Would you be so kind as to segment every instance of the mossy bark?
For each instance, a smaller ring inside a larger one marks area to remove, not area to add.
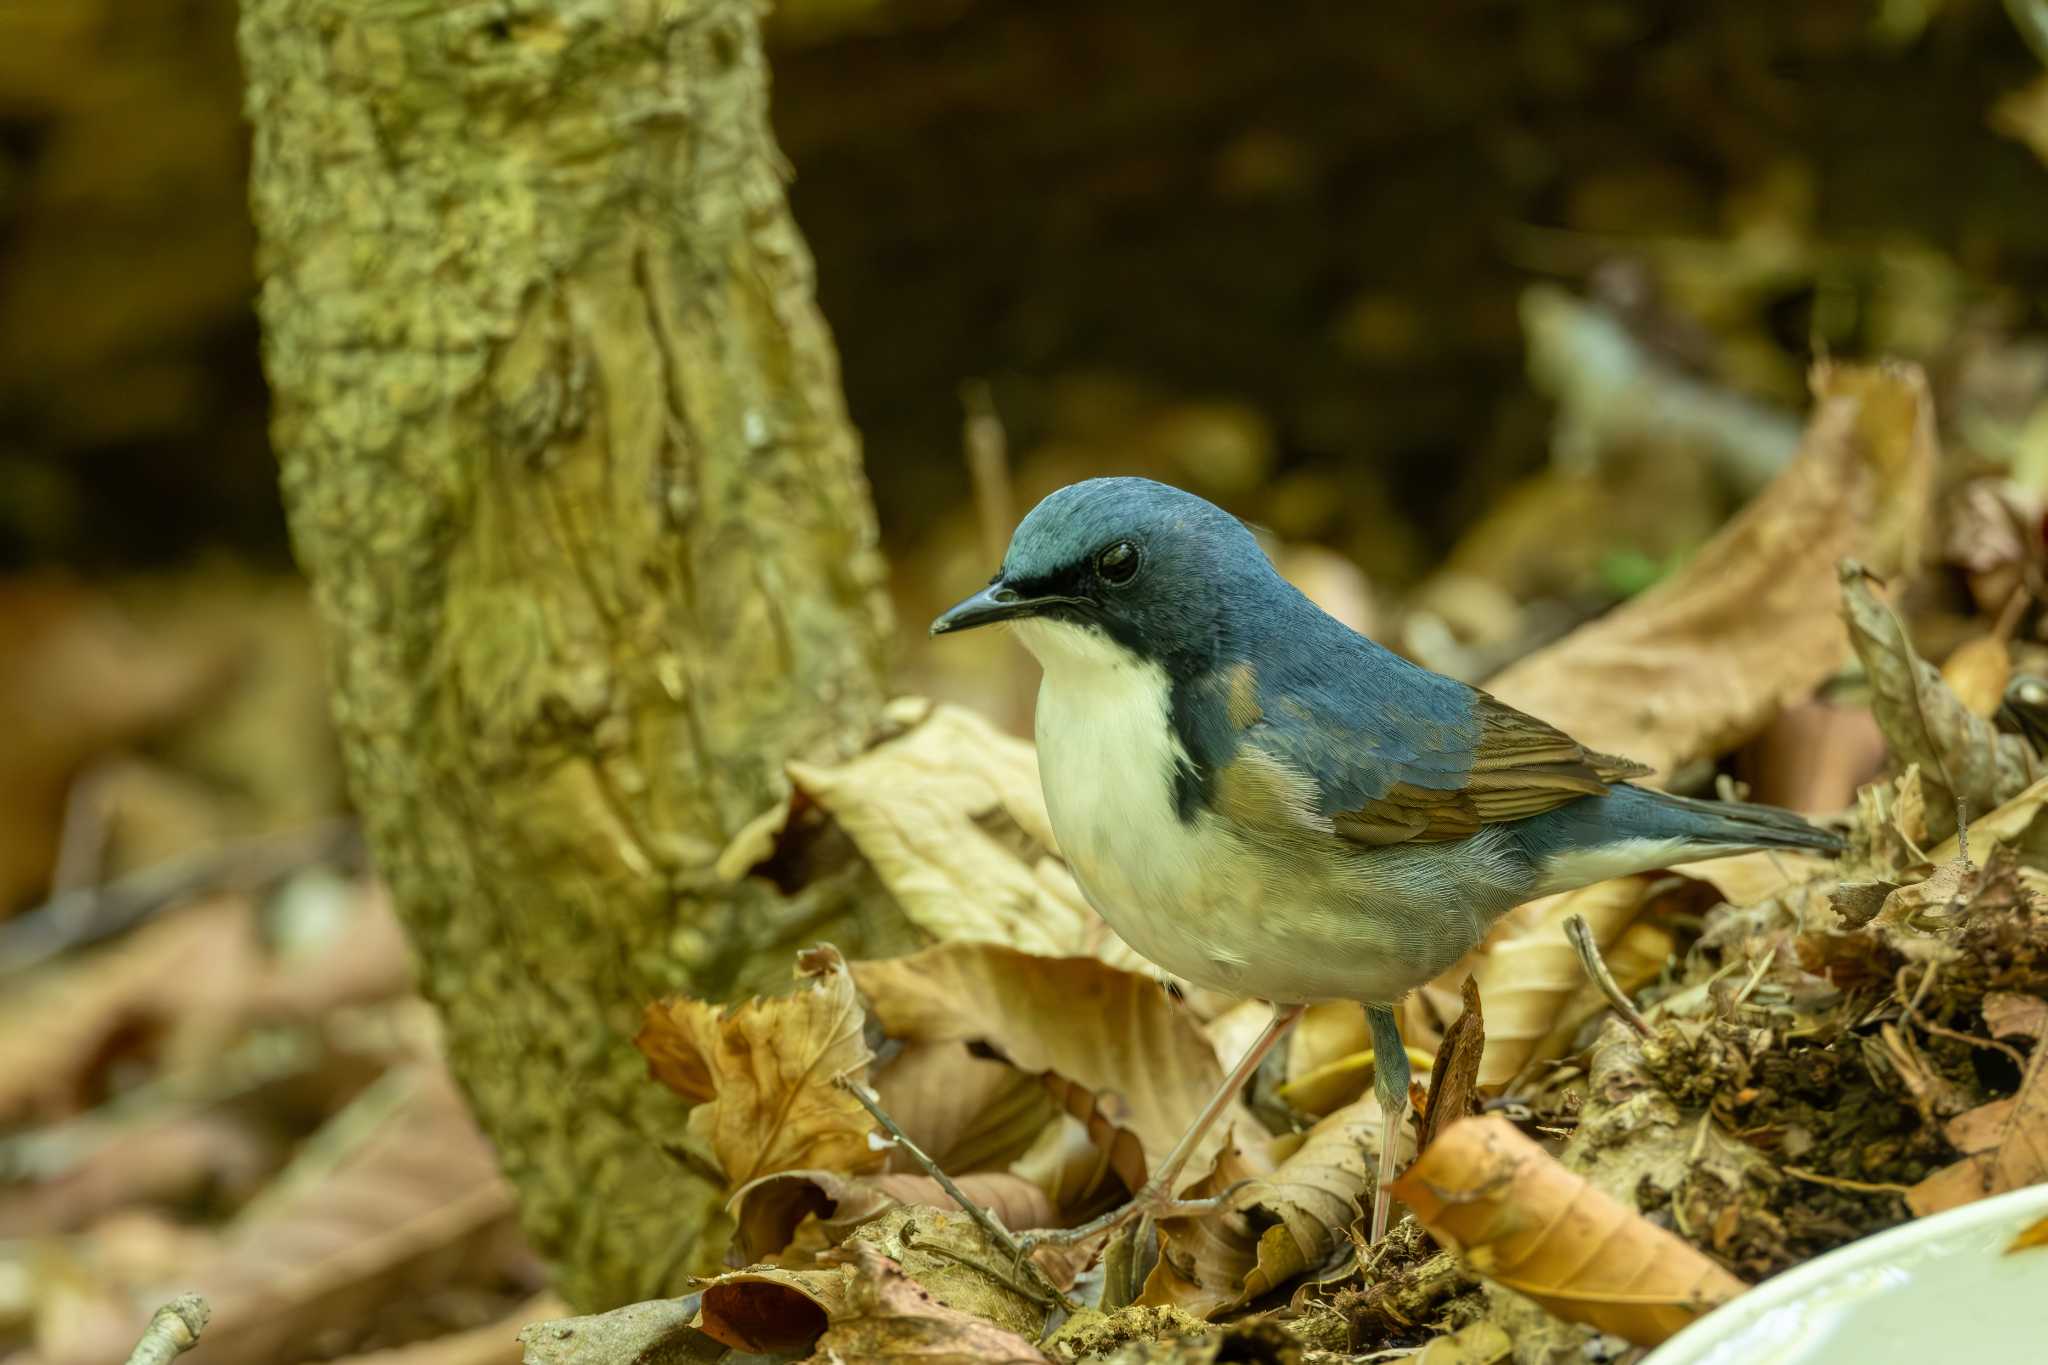
[[[786,983],[789,945],[830,937],[852,952],[884,950],[907,931],[856,863],[796,898],[718,885],[709,866],[731,831],[779,795],[785,758],[841,753],[859,742],[879,706],[886,619],[873,518],[827,332],[811,301],[811,261],[788,213],[766,115],[766,79],[752,0],[244,0],[240,34],[252,124],[264,351],[292,537],[331,634],[337,716],[354,796],[416,948],[423,987],[442,1012],[452,1064],[521,1195],[525,1226],[580,1309],[676,1291],[721,1250],[715,1185],[661,1155],[651,1136],[680,1136],[680,1103],[651,1084],[628,1041],[646,999],[668,990],[719,996]]]

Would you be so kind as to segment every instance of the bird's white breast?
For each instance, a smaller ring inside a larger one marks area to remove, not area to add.
[[[1218,846],[1175,812],[1173,773],[1188,760],[1169,722],[1170,682],[1162,669],[1131,654],[1103,635],[1062,622],[1018,622],[1017,632],[1045,668],[1034,724],[1048,813],[1063,854],[1092,904],[1130,945],[1153,962],[1198,984],[1231,988],[1233,950],[1218,939],[1231,936],[1225,905],[1242,889]]]
[[[1499,885],[1498,829],[1461,851],[1448,844],[1406,845],[1367,851],[1333,842],[1328,856],[1303,863],[1205,809],[1183,821],[1175,808],[1173,773],[1188,759],[1170,723],[1171,685],[1165,673],[1098,633],[1063,622],[1018,621],[1017,633],[1045,667],[1034,720],[1042,781],[1054,833],[1077,881],[1095,909],[1139,954],[1186,981],[1223,992],[1282,1000],[1393,1000],[1447,966],[1499,912],[1521,897]]]

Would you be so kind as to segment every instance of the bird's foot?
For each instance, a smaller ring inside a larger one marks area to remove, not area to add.
[[[1215,1197],[1196,1199],[1177,1199],[1163,1189],[1147,1184],[1127,1203],[1086,1223],[1065,1229],[1039,1229],[1017,1235],[1026,1255],[1042,1246],[1071,1247],[1114,1232],[1142,1218],[1149,1218],[1156,1222],[1172,1219],[1204,1216],[1220,1211],[1229,1197],[1230,1191]]]

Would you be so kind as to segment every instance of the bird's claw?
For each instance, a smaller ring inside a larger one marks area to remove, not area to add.
[[[1041,1247],[1071,1247],[1114,1232],[1141,1218],[1148,1218],[1156,1223],[1172,1219],[1200,1217],[1222,1211],[1236,1186],[1217,1196],[1197,1199],[1178,1199],[1160,1189],[1147,1185],[1127,1203],[1086,1223],[1063,1229],[1037,1229],[1017,1235],[1017,1241],[1026,1257]]]

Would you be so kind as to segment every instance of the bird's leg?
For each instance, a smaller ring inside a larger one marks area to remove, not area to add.
[[[1373,1043],[1377,1096],[1383,1112],[1383,1126],[1372,1214],[1370,1241],[1377,1244],[1385,1234],[1391,1205],[1390,1185],[1395,1176],[1399,1138],[1407,1110],[1410,1068],[1391,1004],[1369,1004],[1365,1007]]]
[[[1213,1207],[1213,1201],[1176,1202],[1172,1194],[1180,1174],[1206,1134],[1248,1082],[1258,1067],[1300,1018],[1306,1006],[1275,1004],[1271,1019],[1166,1158],[1128,1203],[1087,1223],[1068,1229],[1033,1232],[1026,1237],[1027,1245],[1071,1245],[1119,1227],[1140,1215],[1175,1216],[1206,1211]]]

